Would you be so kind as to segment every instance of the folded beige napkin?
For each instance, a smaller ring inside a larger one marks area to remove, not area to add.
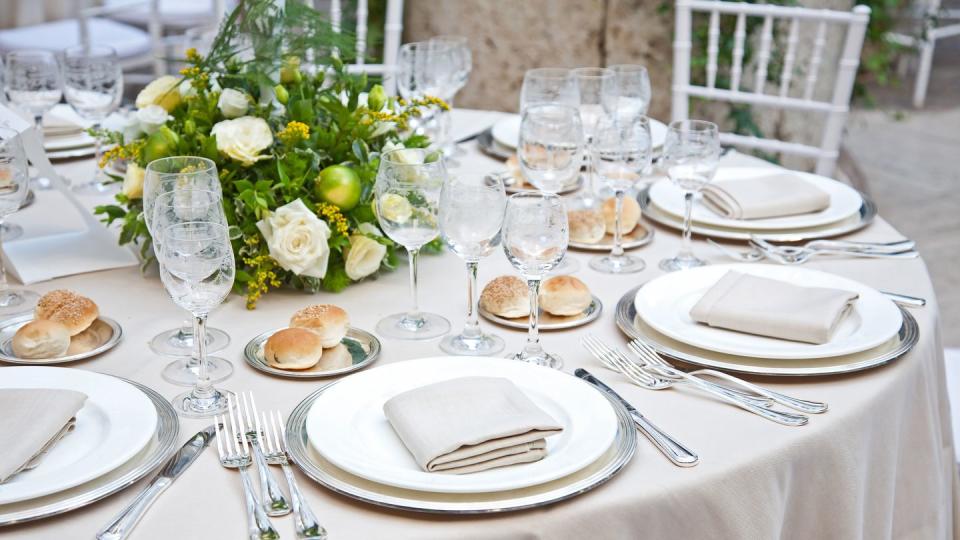
[[[754,178],[722,181],[706,185],[703,189],[703,200],[706,207],[724,218],[748,220],[779,217],[817,212],[830,206],[830,195],[802,178],[788,172],[780,172]]]
[[[0,449],[0,484],[6,481],[35,456],[76,414],[82,407],[87,398],[85,394],[73,390],[53,389],[0,389]]]
[[[799,286],[781,281],[730,271],[711,287],[690,311],[690,315],[695,321],[715,327],[788,340],[819,344],[827,343],[841,320],[850,310],[859,294],[837,289]]]
[[[465,377],[435,383],[408,391],[393,397],[384,404],[383,410],[388,420],[404,444],[424,471],[465,474],[513,464],[537,461],[546,455],[546,444],[544,438],[562,431],[562,426],[548,414],[538,407],[508,379],[491,377]]]

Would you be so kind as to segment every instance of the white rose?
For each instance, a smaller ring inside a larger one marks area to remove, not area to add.
[[[246,166],[250,166],[261,159],[269,159],[271,155],[259,155],[262,151],[270,147],[273,143],[273,137],[269,125],[261,118],[246,116],[235,119],[221,121],[213,126],[211,134],[215,136],[218,150]]]
[[[193,85],[191,80],[187,80],[185,79],[179,84],[178,91],[181,97],[181,98],[185,98],[194,97],[198,94],[196,89]]]
[[[402,142],[387,141],[383,145],[381,149],[381,154],[385,154],[391,151],[405,148]]]
[[[306,206],[302,200],[298,199],[281,207],[256,224],[267,243],[270,256],[283,268],[301,276],[321,278],[326,274],[329,256],[328,240],[331,234],[328,225]]]
[[[357,227],[361,232],[368,235],[382,237],[383,235],[379,228],[371,223],[367,222],[363,222]]]
[[[131,199],[141,198],[143,194],[144,179],[145,175],[145,170],[132,162],[128,162],[124,177],[121,190],[124,195]]]
[[[180,102],[181,97],[178,88],[179,81],[178,78],[170,75],[165,75],[149,83],[137,96],[135,103],[137,108],[141,109],[151,105],[158,105],[164,108],[168,112],[173,110]]]
[[[237,118],[243,116],[247,111],[249,107],[249,98],[245,93],[231,88],[227,88],[222,91],[218,101],[218,107],[223,115],[229,119]]]
[[[136,112],[136,117],[142,131],[148,135],[153,133],[172,118],[163,107],[156,105],[150,105],[141,109]]]
[[[350,245],[347,251],[345,262],[345,270],[349,278],[355,281],[363,278],[376,272],[379,268],[386,254],[386,246],[370,238],[360,235],[355,235],[350,238]]]

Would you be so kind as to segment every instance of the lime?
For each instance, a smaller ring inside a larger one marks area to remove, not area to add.
[[[179,142],[179,136],[167,126],[161,126],[159,129],[148,137],[142,151],[144,159],[147,163],[162,158],[175,155],[176,149]]]
[[[316,179],[315,192],[319,198],[336,206],[345,211],[351,210],[359,203],[361,196],[361,183],[358,173],[351,168],[341,165],[333,165],[322,170]]]
[[[380,215],[384,218],[391,221],[402,224],[409,220],[412,215],[412,207],[407,199],[399,195],[391,193],[382,195],[379,201],[379,207]]]

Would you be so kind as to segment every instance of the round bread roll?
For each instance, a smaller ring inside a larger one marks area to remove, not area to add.
[[[597,243],[602,240],[606,232],[603,214],[593,209],[584,209],[568,211],[569,235],[570,240],[577,242],[592,244]]]
[[[486,311],[495,315],[506,318],[514,318],[530,316],[529,290],[525,282],[516,276],[499,276],[487,284],[482,291],[479,301],[480,307]]]
[[[302,328],[287,328],[274,333],[266,342],[264,348],[264,357],[269,366],[287,370],[302,370],[311,368],[319,362],[323,353],[322,338],[313,331]]]
[[[12,341],[12,347],[15,357],[26,359],[48,359],[62,356],[66,353],[71,342],[70,334],[67,327],[57,322],[46,320],[35,320],[26,324],[17,330]]]
[[[622,234],[627,234],[632,231],[638,224],[641,214],[641,210],[638,202],[632,197],[624,197],[623,201],[621,223],[621,228]],[[609,198],[604,201],[602,205],[602,211],[605,222],[605,229],[607,234],[615,235],[616,219],[616,202],[615,198]]]
[[[36,319],[48,320],[61,323],[67,328],[71,336],[76,335],[87,329],[99,316],[98,306],[90,299],[67,290],[59,289],[43,295],[39,300],[36,307],[35,313]]]
[[[101,329],[97,327],[102,323],[98,323],[94,322],[89,328],[70,338],[70,343],[66,353],[68,355],[74,355],[88,352],[101,345],[104,341],[104,337],[101,332]]]
[[[290,326],[296,328],[304,328],[314,332],[320,337],[324,348],[336,347],[346,335],[349,324],[348,314],[344,310],[337,306],[329,304],[319,304],[304,308],[294,314],[290,321]]]
[[[547,279],[542,283],[539,296],[540,306],[543,311],[558,316],[568,316],[581,314],[592,303],[592,296],[587,286],[577,278],[565,274]]]

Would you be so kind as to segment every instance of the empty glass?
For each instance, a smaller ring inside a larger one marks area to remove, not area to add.
[[[449,85],[440,97],[444,99],[450,107],[450,111],[441,111],[439,115],[443,124],[443,131],[445,138],[441,142],[444,155],[451,156],[464,154],[463,150],[459,148],[452,138],[452,114],[455,96],[467,83],[472,67],[472,55],[467,38],[462,36],[446,35],[430,38],[430,43],[452,48],[453,76]]]
[[[539,316],[539,288],[543,277],[559,264],[566,252],[568,241],[568,222],[563,202],[558,195],[540,192],[525,192],[512,195],[508,200],[503,227],[503,248],[508,259],[528,283],[530,294],[530,319],[527,341],[522,351],[512,356],[515,359],[557,369],[562,367],[561,357],[545,352],[539,342],[538,328]]]
[[[679,253],[675,257],[662,260],[659,265],[662,270],[669,271],[681,270],[701,266],[707,263],[694,256],[692,251],[691,232],[691,217],[695,194],[711,181],[716,171],[720,155],[720,147],[718,127],[715,123],[699,120],[682,120],[671,122],[664,144],[661,162],[669,177],[684,193],[685,205],[682,246]]]
[[[116,53],[112,47],[100,45],[82,45],[65,49],[63,56],[63,89],[66,100],[82,119],[92,122],[93,128],[98,128],[103,120],[116,109],[120,102],[123,91],[123,81],[122,70],[118,63]],[[104,193],[116,188],[118,183],[104,183],[104,175],[99,165],[101,154],[101,145],[98,137],[95,143],[95,155],[96,171],[91,181],[73,186],[73,190],[82,193]]]
[[[16,131],[0,126],[0,228],[7,216],[19,210],[29,191],[29,178],[27,161],[20,136]],[[40,296],[36,293],[26,290],[12,291],[8,287],[5,264],[2,254],[2,235],[0,235],[0,315],[7,316],[32,310]]]
[[[579,105],[579,97],[576,82],[573,77],[570,70],[563,68],[536,68],[525,72],[520,94],[519,112],[522,114],[530,105],[551,104],[569,105],[575,107]]]
[[[451,96],[458,90],[458,85],[462,79],[463,67],[463,55],[459,52],[457,47],[448,42],[436,41],[425,41],[404,44],[400,49],[398,57],[397,74],[398,91],[403,98],[409,100],[430,96],[440,97]],[[438,110],[427,116],[415,119],[410,125],[416,132],[426,135],[442,149],[449,137],[448,115]]]
[[[610,254],[590,259],[590,268],[605,273],[630,273],[642,271],[645,267],[644,261],[640,258],[625,254],[622,245],[622,217],[623,199],[642,179],[651,163],[652,150],[649,120],[643,115],[619,117],[615,120],[603,121],[597,131],[593,146],[593,159],[597,169],[598,181],[602,190],[611,190],[615,197],[615,223],[614,244]]]
[[[9,52],[6,57],[4,77],[4,90],[9,101],[16,107],[32,115],[40,135],[42,136],[42,116],[61,100],[62,94],[62,83],[60,66],[54,53],[50,51],[26,49]]]
[[[375,207],[379,224],[388,237],[406,248],[409,254],[410,284],[412,296],[412,308],[409,312],[391,315],[378,322],[376,329],[381,335],[392,338],[417,340],[435,338],[447,333],[450,329],[450,322],[438,315],[419,311],[417,292],[417,258],[421,247],[439,236],[439,215],[440,194],[447,175],[443,160],[438,153],[422,149],[399,149],[385,153],[381,157],[374,189]]]
[[[604,68],[575,68],[571,73],[577,87],[579,102],[578,106],[585,139],[589,148],[600,120],[611,115],[616,111],[617,103],[617,94],[616,75],[612,70]],[[591,196],[595,193],[596,187],[593,163],[589,152],[587,162],[589,185],[587,197]],[[585,203],[593,202],[588,199]]]
[[[207,318],[210,312],[222,302],[232,289],[235,276],[235,261],[227,228],[218,223],[197,221],[175,224],[162,231],[161,264],[161,278],[168,293],[177,305],[191,312],[195,320],[196,336],[196,355],[200,363],[196,382],[191,390],[174,398],[173,405],[182,416],[195,418],[208,417],[225,411],[228,407],[227,393],[215,389],[207,373],[207,356],[204,335]]]
[[[640,65],[625,64],[610,66],[610,69],[614,72],[618,97],[616,110],[618,118],[630,118],[647,114],[651,96],[651,87],[648,73],[646,68]]]
[[[452,251],[465,260],[468,273],[468,284],[467,293],[468,303],[467,318],[463,331],[458,335],[444,337],[439,346],[447,353],[458,355],[491,355],[501,351],[506,347],[502,338],[482,333],[478,322],[477,311],[477,272],[480,259],[490,254],[499,241],[506,203],[505,189],[502,180],[498,177],[449,177],[441,190],[440,209],[440,221],[443,238]]]

